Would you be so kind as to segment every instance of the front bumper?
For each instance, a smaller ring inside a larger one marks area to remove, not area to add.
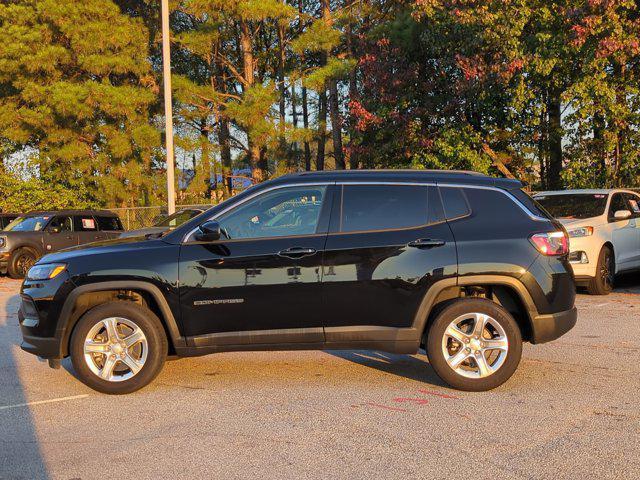
[[[577,308],[573,307],[572,309],[552,314],[544,314],[536,316],[533,320],[532,344],[545,343],[556,339],[563,335],[573,328],[577,321]]]

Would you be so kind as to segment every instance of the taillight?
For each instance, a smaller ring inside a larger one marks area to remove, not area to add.
[[[554,232],[542,233],[532,235],[531,240],[538,251],[544,255],[551,256],[557,256],[569,254],[569,244],[568,237],[564,231],[555,231]]]

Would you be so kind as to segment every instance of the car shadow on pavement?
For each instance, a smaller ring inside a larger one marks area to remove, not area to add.
[[[436,386],[450,388],[436,374],[431,366],[427,361],[412,355],[402,354],[397,354],[375,351],[325,351],[331,355],[367,367],[375,369],[385,373]]]
[[[11,479],[37,480],[49,478],[46,464],[41,451],[35,426],[29,406],[24,406],[29,400],[23,386],[16,356],[21,354],[19,347],[21,336],[17,319],[17,312],[19,305],[19,295],[10,296],[1,293],[6,292],[4,285],[0,285],[0,301],[4,302],[4,311],[3,316],[0,320],[0,480]]]

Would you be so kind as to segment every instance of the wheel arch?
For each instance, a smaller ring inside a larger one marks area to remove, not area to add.
[[[69,342],[74,328],[81,316],[93,307],[113,300],[130,301],[147,307],[157,315],[165,330],[169,346],[170,354],[175,352],[177,348],[184,347],[186,343],[185,338],[181,336],[178,324],[164,296],[158,287],[149,282],[141,281],[108,281],[83,285],[72,290],[63,305],[59,318],[57,335],[60,339],[61,357],[67,357],[69,350]]]
[[[531,341],[534,333],[534,320],[538,315],[538,311],[531,296],[522,282],[516,278],[504,275],[472,275],[462,277],[442,280],[431,287],[423,299],[414,319],[414,327],[419,334],[422,344],[430,326],[441,310],[454,301],[461,298],[487,298],[495,303],[504,307],[514,317],[520,328],[523,340]]]

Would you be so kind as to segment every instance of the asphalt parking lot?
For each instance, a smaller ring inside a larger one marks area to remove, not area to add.
[[[637,278],[624,279],[622,287],[609,297],[578,296],[579,320],[575,329],[556,342],[537,346],[526,345],[518,372],[505,385],[488,393],[466,393],[449,390],[436,378],[424,355],[393,355],[377,352],[288,352],[230,353],[169,362],[155,382],[136,394],[117,397],[98,394],[74,379],[68,359],[57,371],[20,350],[17,317],[19,282],[0,278],[0,479],[189,478],[233,479],[264,478],[468,478],[535,479],[560,478],[629,478],[640,469],[640,315],[640,287]]]

